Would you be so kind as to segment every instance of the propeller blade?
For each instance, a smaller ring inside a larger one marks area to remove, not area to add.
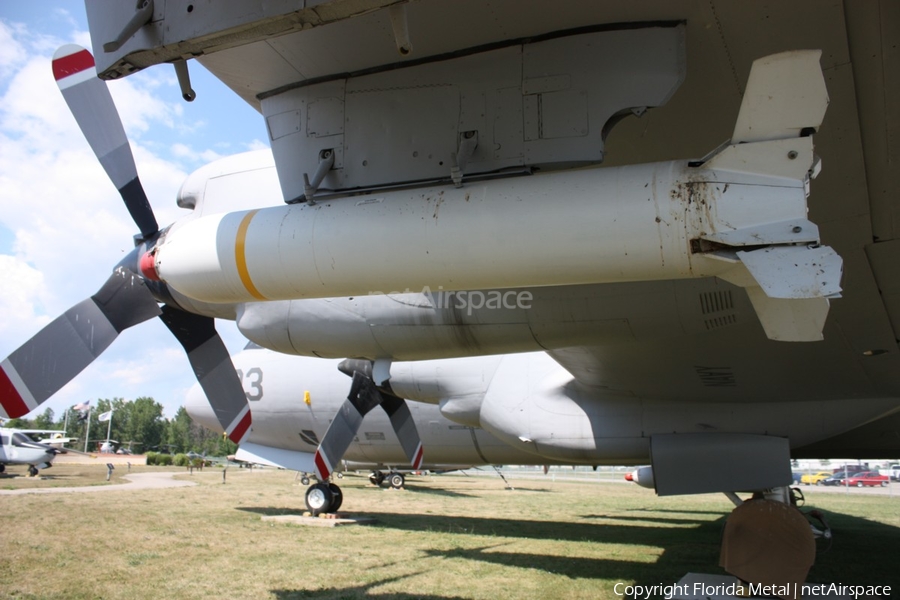
[[[98,78],[93,57],[89,51],[75,44],[68,44],[59,48],[54,55],[52,63],[54,76],[65,100],[89,144],[103,167],[122,197],[131,216],[144,238],[150,237],[160,229],[138,176],[130,146],[118,113],[105,82]]]
[[[333,471],[334,467],[342,458],[358,431],[364,416],[373,408],[382,402],[382,397],[372,380],[363,373],[356,371],[352,375],[353,379],[348,397],[335,416],[320,443],[315,455],[314,462],[316,469],[316,475],[319,481],[326,481]]]
[[[74,306],[58,317],[0,363],[0,416],[13,418],[22,416],[35,409],[72,379],[102,353],[123,330],[160,314],[159,306],[142,279],[124,268],[117,268],[96,294]]]
[[[379,389],[371,378],[371,362],[356,360],[346,360],[339,365],[339,369],[353,378],[350,393],[320,442],[314,459],[317,478],[321,481],[327,480],[333,471],[333,467],[342,459],[357,433],[364,416],[376,406],[381,405],[389,417],[392,426],[413,469],[418,470],[423,463],[423,447],[406,401],[384,389]]]
[[[410,463],[414,470],[420,469],[423,461],[423,447],[407,402],[393,393],[388,378],[379,389],[383,399],[381,405],[389,417],[393,428]],[[361,359],[345,359],[337,366],[342,373],[351,376],[358,371],[369,378],[373,377],[375,365],[372,361]]]
[[[252,420],[249,404],[247,398],[224,343],[215,328],[215,323],[213,318],[185,312],[166,305],[162,310],[161,319],[185,349],[193,370],[199,383],[210,403],[219,422],[229,439],[239,445],[249,432]]]
[[[382,407],[388,415],[393,428],[414,471],[419,470],[423,462],[423,447],[407,402],[403,399],[394,395],[382,392]]]

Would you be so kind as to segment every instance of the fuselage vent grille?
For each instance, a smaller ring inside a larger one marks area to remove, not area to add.
[[[707,292],[699,295],[701,312],[705,317],[704,324],[707,330],[711,330],[735,324],[737,321],[737,315],[734,311],[734,306],[731,290],[723,290],[725,291]]]

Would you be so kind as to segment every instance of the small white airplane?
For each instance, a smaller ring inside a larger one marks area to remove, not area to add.
[[[594,2],[402,0],[213,3],[87,2],[94,54],[73,45],[57,51],[53,73],[73,113],[138,226],[137,246],[96,294],[68,311],[0,363],[0,415],[19,416],[36,408],[101,354],[122,330],[159,315],[184,347],[222,430],[239,443],[252,432],[249,402],[212,321],[233,318],[248,337],[271,349],[319,356],[364,358],[350,397],[360,404],[333,421],[351,424],[380,400],[402,429],[407,403],[383,389],[402,380],[399,362],[545,351],[550,355],[501,359],[479,406],[454,398],[445,404],[529,450],[586,461],[650,461],[659,494],[786,488],[789,457],[840,455],[880,458],[900,451],[900,309],[898,279],[898,122],[887,99],[897,83],[894,37],[900,14],[875,3],[751,2],[672,0]],[[271,158],[240,156],[200,170],[187,180],[178,201],[193,214],[161,229],[142,189],[125,134],[103,82],[172,61],[187,100],[194,98],[187,73],[187,58],[198,60],[263,114],[272,146]],[[317,449],[324,462],[353,437],[344,431],[335,447]],[[420,460],[413,438],[399,437],[408,459]],[[491,358],[472,371],[487,375]]]
[[[48,430],[39,430],[8,428],[0,428],[0,473],[5,472],[5,465],[28,465],[28,474],[35,477],[41,469],[50,468],[54,459],[58,454],[66,452],[61,446],[72,439],[64,437],[64,432]],[[52,435],[62,433],[63,437],[45,439],[37,442],[29,436],[36,434],[48,434]]]

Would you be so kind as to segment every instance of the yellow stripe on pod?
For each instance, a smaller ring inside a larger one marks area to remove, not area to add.
[[[242,219],[237,232],[235,243],[235,260],[239,276],[246,290],[255,298],[259,300],[268,300],[256,288],[251,280],[247,265],[245,253],[245,246],[247,231],[252,219],[259,210],[250,210]]]

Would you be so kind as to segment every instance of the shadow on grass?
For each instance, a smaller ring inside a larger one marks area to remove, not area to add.
[[[638,545],[664,547],[667,540],[683,540],[685,536],[705,539],[707,534],[697,534],[702,529],[710,528],[713,533],[711,539],[717,546],[722,525],[722,519],[714,521],[699,520],[680,527],[655,528],[624,524],[600,524],[543,520],[539,521],[481,517],[449,516],[429,514],[402,514],[359,511],[355,516],[373,518],[378,522],[377,527],[407,531],[427,531],[478,536],[492,536],[513,538]]]
[[[277,600],[296,600],[310,598],[326,600],[341,600],[357,598],[362,599],[375,598],[382,600],[464,600],[463,596],[430,595],[401,593],[384,593],[369,594],[369,591],[373,588],[405,579],[411,575],[405,575],[386,579],[363,585],[340,588],[280,590],[270,590]]]
[[[449,550],[425,550],[427,556],[448,559],[458,559],[473,560],[494,565],[516,568],[531,569],[575,579],[603,579],[630,580],[643,570],[656,570],[659,566],[653,562],[642,563],[637,561],[575,557],[568,557],[556,555],[496,551],[493,547],[479,547],[477,548],[460,548]]]
[[[468,497],[466,498],[476,497],[472,495],[446,489],[425,487],[407,483],[404,488],[410,492],[449,497],[461,498]]]
[[[306,511],[305,507],[301,508],[269,507],[258,507],[240,506],[235,508],[238,510],[258,514],[262,516],[283,516],[287,515],[302,516]]]
[[[645,507],[638,508],[629,508],[623,509],[627,512],[639,512],[662,513],[691,514],[697,514],[716,515],[721,516],[724,512],[720,510],[703,510],[681,509],[660,509]]]
[[[598,515],[583,515],[579,518],[588,519],[601,519],[613,521],[637,522],[642,523],[652,524],[693,526],[710,521],[712,519],[704,518],[682,518],[668,517],[644,516],[608,515],[596,514]],[[721,512],[711,512],[710,515],[716,515],[720,518],[724,516]]]
[[[412,514],[367,513],[359,515],[378,519],[374,527],[407,531],[429,531],[471,538],[488,536],[622,545],[622,556],[636,551],[623,549],[628,546],[658,547],[662,552],[654,562],[576,557],[553,554],[536,554],[497,551],[501,545],[426,550],[427,555],[433,557],[458,558],[517,568],[532,568],[572,578],[632,580],[643,585],[653,585],[662,582],[674,583],[688,572],[726,574],[718,565],[721,539],[726,517],[715,511],[707,511],[712,515],[720,515],[717,519],[663,519],[664,526],[654,527],[652,523],[661,521],[648,515],[647,519],[633,519],[634,524],[622,523],[609,524],[519,520]],[[900,578],[894,565],[900,528],[850,515],[828,514],[826,518],[833,528],[835,537],[831,546],[821,541],[817,543],[817,558],[807,580],[816,583],[870,584],[900,586]]]

